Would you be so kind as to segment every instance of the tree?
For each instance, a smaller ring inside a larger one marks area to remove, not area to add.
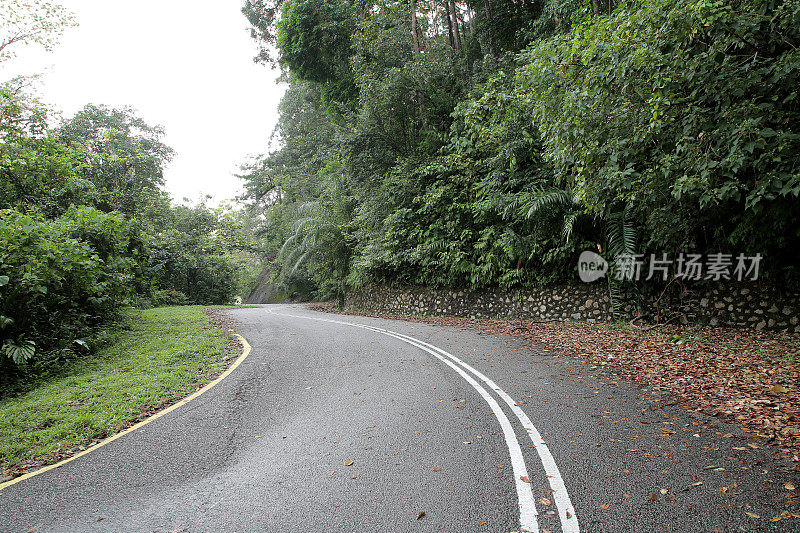
[[[142,263],[146,261],[146,250],[140,226],[118,213],[107,214],[90,207],[72,207],[63,216],[48,220],[38,214],[23,214],[15,210],[0,210],[0,271],[0,368],[4,354],[18,364],[50,351],[69,349],[75,339],[86,339],[95,327],[113,320],[135,292]]]
[[[300,79],[320,83],[323,88],[323,95],[332,101],[346,104],[354,100],[355,90],[350,64],[351,50],[351,36],[356,27],[358,12],[354,4],[346,0],[287,0],[282,6],[280,19],[277,24],[277,37],[276,44],[280,52],[280,63]]]
[[[283,263],[282,275],[284,280],[289,280],[302,267],[306,267],[308,273],[319,284],[319,296],[325,297],[334,295],[338,298],[340,305],[344,304],[347,277],[350,271],[350,260],[353,252],[348,233],[348,227],[352,219],[353,209],[353,200],[347,187],[343,167],[339,162],[331,161],[319,171],[319,180],[327,186],[319,201],[303,203],[297,207],[297,217],[293,225],[291,234],[281,247],[279,258]]]
[[[546,157],[553,163],[559,180],[572,190],[588,210],[606,219],[625,209],[648,238],[644,245],[663,251],[715,251],[732,249],[766,255],[779,266],[793,264],[786,252],[800,245],[798,197],[800,193],[800,109],[796,87],[800,86],[798,51],[797,1],[769,5],[749,1],[735,6],[684,0],[677,2],[658,1],[622,5],[609,16],[586,17],[565,36],[540,43],[524,55],[525,66],[518,73],[518,84],[532,106],[532,116],[542,132]]]
[[[48,110],[40,103],[29,95],[24,84],[8,83],[0,86],[0,208],[19,207],[35,207],[48,217],[60,216],[73,204],[94,203],[96,196],[96,190],[91,182],[83,178],[80,172],[81,162],[85,152],[79,147],[66,145],[48,131]]]
[[[282,6],[285,0],[246,0],[242,12],[251,24],[250,35],[259,44],[259,53],[253,60],[273,66],[277,63],[274,53],[277,37],[277,23],[279,19]]]
[[[259,229],[265,251],[284,247],[287,267],[322,287],[373,283],[415,283],[440,286],[509,287],[563,282],[574,278],[575,259],[582,248],[637,252],[738,251],[769,253],[774,278],[799,278],[791,252],[799,246],[800,143],[798,0],[715,2],[692,0],[635,2],[559,0],[383,0],[367,3],[290,1],[246,3],[261,45],[275,43],[288,86],[273,150],[253,163],[245,174],[248,201],[264,220]],[[332,167],[348,196],[348,217],[333,216],[330,187],[322,177]],[[331,87],[353,81],[347,105],[332,105]],[[298,206],[313,205],[317,215],[308,218]]]
[[[97,191],[97,206],[106,211],[120,211],[128,215],[149,218],[157,217],[168,205],[168,199],[162,189],[164,182],[164,166],[172,158],[173,150],[161,142],[165,130],[159,126],[150,126],[130,108],[116,109],[101,105],[91,105],[86,106],[73,117],[59,127],[56,134],[60,141],[83,152],[81,171],[84,178],[93,184]]]
[[[195,206],[175,205],[165,213],[166,222],[153,231],[149,245],[153,257],[149,268],[155,279],[156,288],[155,301],[164,304],[217,304],[230,303],[251,280],[245,280],[247,276],[255,277],[255,273],[248,269],[248,257],[240,253],[247,246],[240,240],[224,215],[224,209],[215,210],[202,203]]]
[[[4,22],[0,26],[0,63],[15,57],[17,48],[21,45],[38,45],[49,51],[56,45],[64,31],[69,28],[78,25],[72,13],[59,5],[45,1],[11,0],[4,0],[0,5],[0,20]]]

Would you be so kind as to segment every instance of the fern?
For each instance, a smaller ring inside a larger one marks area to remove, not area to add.
[[[561,208],[569,206],[574,206],[574,199],[567,191],[560,189],[539,189],[523,200],[521,207],[525,210],[525,218],[531,218],[545,208],[551,206]]]
[[[635,220],[632,210],[626,204],[624,208],[607,216],[605,232],[607,245],[606,254],[610,269],[607,278],[609,295],[613,318],[621,318],[625,295],[625,288],[629,288],[633,295],[635,305],[639,308],[640,293],[637,284],[617,278],[610,274],[618,269],[617,259],[623,255],[632,255],[636,254],[637,238]]]

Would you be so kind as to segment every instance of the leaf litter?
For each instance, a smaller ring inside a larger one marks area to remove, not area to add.
[[[665,404],[656,394],[651,400],[651,409],[673,405],[679,405],[735,424],[762,444],[768,444],[779,449],[774,453],[800,462],[800,334],[696,326],[662,325],[641,328],[620,324],[573,322],[522,323],[518,321],[440,317],[412,317],[392,315],[367,315],[334,311],[332,305],[311,304],[314,310],[463,328],[485,335],[508,335],[526,340],[547,355],[556,356],[562,354],[578,357],[591,363],[588,370],[610,372],[645,386],[653,393],[663,392],[674,398]],[[772,522],[800,518],[798,514],[783,510],[779,515],[762,517]],[[784,483],[787,505],[797,503],[794,497],[795,484]],[[730,446],[737,451],[754,451],[763,447],[748,441],[744,446]],[[662,489],[646,498],[656,502],[661,494],[667,501],[677,500]],[[702,486],[702,482],[695,482],[681,492]],[[743,510],[752,519],[762,515]],[[707,470],[725,471],[715,465]],[[729,432],[723,438],[730,439],[735,436]],[[724,494],[729,488],[723,487],[719,490]],[[723,504],[727,507],[739,508],[743,507]],[[800,463],[793,469],[800,471]]]

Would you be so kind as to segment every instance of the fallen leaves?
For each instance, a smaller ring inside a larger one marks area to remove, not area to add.
[[[416,517],[416,520],[420,520],[421,519],[426,515],[425,511],[420,511]]]
[[[354,463],[354,461],[350,460],[346,460],[344,463],[345,466],[352,466]]]
[[[786,519],[796,518],[800,518],[800,515],[784,510],[780,514],[775,516],[771,518],[770,519],[771,522],[777,522]]]

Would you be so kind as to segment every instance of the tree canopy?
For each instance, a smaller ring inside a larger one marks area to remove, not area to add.
[[[797,264],[792,252],[800,243],[800,110],[797,91],[800,86],[800,3],[796,0],[750,0],[736,4],[702,0],[607,2],[481,0],[288,2],[246,2],[243,10],[262,49],[256,60],[280,64],[288,87],[271,149],[245,170],[245,199],[262,220],[259,232],[269,247],[297,252],[281,254],[286,284],[311,281],[322,296],[373,283],[460,287],[527,286],[573,281],[578,252],[585,249],[661,253],[763,253],[767,279],[776,284],[798,286]]]
[[[145,121],[134,109],[89,104],[73,116],[63,120],[31,94],[31,79],[0,80],[0,385],[23,368],[42,368],[92,350],[126,307],[171,304],[224,304],[247,294],[258,270],[262,251],[252,237],[253,221],[247,214],[230,206],[187,205],[174,202],[164,190],[164,170],[174,151],[163,142],[164,130]],[[3,26],[0,32],[0,60],[13,60],[13,51],[28,43],[50,48],[73,19],[65,9],[47,2],[18,2],[13,0],[0,4]]]

